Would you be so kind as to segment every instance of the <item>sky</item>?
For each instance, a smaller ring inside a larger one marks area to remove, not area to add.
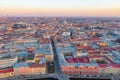
[[[87,16],[85,17],[90,16],[105,16],[114,17],[119,16],[120,18],[120,0],[0,0],[0,16]]]

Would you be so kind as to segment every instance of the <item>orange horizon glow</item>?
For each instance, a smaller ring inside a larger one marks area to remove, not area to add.
[[[48,12],[50,16],[51,15],[55,15],[56,14],[66,16],[74,16],[74,14],[77,16],[120,16],[120,9],[118,8],[113,9],[115,8],[112,9],[98,9],[100,10],[94,9],[90,9],[86,10],[76,9],[72,10],[64,9],[60,10],[62,9],[54,9],[40,8],[36,9],[32,8],[34,9],[30,8],[6,8],[2,9],[0,7],[1,13],[5,14],[8,13],[12,15],[12,14],[25,15],[29,14],[33,15],[31,14],[42,15],[47,15]],[[6,10],[7,9],[7,12]]]
[[[97,6],[97,5],[89,7],[91,5],[87,6],[80,6],[78,5],[74,7],[74,6],[71,5],[67,6],[69,5],[65,6],[67,5],[61,6],[49,6],[51,5],[45,6],[47,5],[39,6],[40,5],[35,6],[31,6],[32,4],[31,2],[31,5],[26,6],[22,4],[21,6],[21,4],[17,6],[18,5],[13,5],[11,2],[12,6],[8,5],[2,6],[0,6],[0,16],[5,15],[12,16],[16,15],[14,16],[120,16],[120,5],[116,4],[115,4],[111,6],[107,6],[103,5],[103,6],[101,5]],[[16,0],[11,0],[14,1]]]

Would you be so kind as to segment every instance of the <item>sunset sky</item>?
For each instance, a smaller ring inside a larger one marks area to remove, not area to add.
[[[0,0],[0,16],[111,16],[109,17],[114,16],[119,16],[120,18],[120,0]]]

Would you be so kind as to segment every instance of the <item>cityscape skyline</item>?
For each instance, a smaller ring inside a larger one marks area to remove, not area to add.
[[[71,0],[28,0],[30,1],[26,0],[1,0],[0,3],[0,16],[86,16],[84,17],[89,16],[101,16],[116,17],[120,17],[120,0],[91,0],[93,1],[89,0],[73,0],[75,1]]]

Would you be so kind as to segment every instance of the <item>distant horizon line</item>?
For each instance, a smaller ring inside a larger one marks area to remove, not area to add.
[[[99,17],[97,18],[102,17],[105,18],[103,17],[110,18],[120,18],[120,16],[0,16],[1,17]]]

